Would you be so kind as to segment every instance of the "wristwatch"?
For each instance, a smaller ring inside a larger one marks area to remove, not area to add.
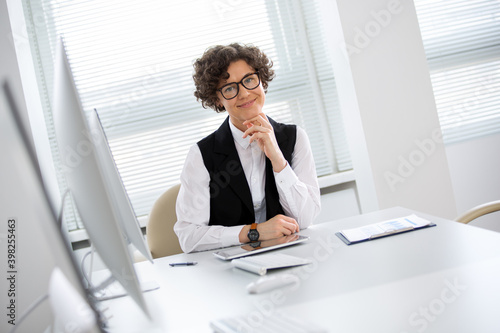
[[[257,230],[257,223],[252,223],[252,224],[249,231],[247,235],[250,241],[253,242],[257,241],[259,238],[259,233]]]

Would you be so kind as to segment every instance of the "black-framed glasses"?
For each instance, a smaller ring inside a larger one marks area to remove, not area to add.
[[[230,83],[225,85],[216,91],[221,92],[222,96],[227,100],[233,99],[238,95],[239,91],[239,83],[248,90],[252,90],[257,88],[260,83],[260,78],[258,72],[254,72],[243,77],[241,81],[237,82]]]

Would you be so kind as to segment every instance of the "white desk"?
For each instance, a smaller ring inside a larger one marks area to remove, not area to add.
[[[246,285],[259,276],[232,267],[230,263],[217,259],[209,252],[176,255],[155,260],[155,264],[139,263],[136,267],[141,280],[157,280],[161,289],[144,294],[154,318],[150,323],[129,297],[105,302],[113,316],[109,323],[112,332],[211,332],[209,322],[218,318],[245,314],[256,321],[277,311],[289,312],[292,317],[309,320],[333,332],[500,332],[500,234],[397,207],[391,209],[317,225],[300,232],[311,237],[308,242],[279,250],[292,255],[311,258],[313,264],[286,270],[300,276],[300,286],[252,296],[246,292]],[[348,246],[334,234],[339,230],[365,225],[411,214],[415,213],[434,222],[438,226]],[[169,267],[168,262],[198,261],[198,265],[185,267]]]

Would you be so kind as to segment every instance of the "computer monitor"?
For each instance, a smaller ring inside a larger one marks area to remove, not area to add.
[[[2,163],[0,175],[0,212],[15,215],[11,217],[14,224],[14,217],[18,219],[19,226],[19,244],[14,231],[9,239],[15,242],[11,248],[18,252],[19,260],[14,260],[9,267],[11,275],[19,274],[33,274],[33,278],[48,278],[50,271],[54,270],[60,272],[59,276],[64,275],[67,287],[64,292],[70,290],[76,301],[72,304],[84,307],[89,310],[79,316],[72,315],[69,317],[59,311],[60,307],[53,310],[53,327],[67,324],[71,324],[75,331],[90,333],[102,332],[102,317],[98,311],[92,295],[87,291],[83,283],[83,278],[74,257],[73,251],[69,248],[64,234],[57,224],[57,214],[48,191],[43,182],[42,176],[30,135],[24,126],[17,105],[14,100],[9,84],[5,80],[0,90],[0,154],[9,163]],[[43,263],[38,266],[40,249],[36,248],[29,252],[22,251],[31,244],[22,243],[29,238],[20,230],[29,231],[29,223],[37,224],[44,234],[53,260],[45,257]],[[15,293],[17,297],[21,297],[24,302],[38,295],[26,295],[26,286],[17,285],[19,289],[23,288],[24,292]],[[27,331],[28,323],[21,323],[21,313],[17,313],[16,328],[20,327],[19,331]],[[49,299],[53,303],[62,292],[58,287],[56,291],[49,292]],[[42,295],[47,291],[28,288],[32,292],[38,292]],[[31,314],[38,319],[38,311]],[[37,328],[41,329],[38,321]],[[22,303],[20,298],[17,303]],[[71,312],[76,312],[74,307]],[[68,304],[59,303],[63,306]],[[15,254],[13,258],[17,259]]]
[[[124,232],[125,241],[129,244],[131,244],[146,258],[151,262],[154,262],[148,246],[144,238],[135,214],[117,168],[112,154],[103,128],[96,109],[89,115],[89,127],[96,154],[96,156],[103,178],[105,187],[110,195],[112,205]]]
[[[65,50],[63,40],[60,40],[57,47],[54,80],[53,117],[55,132],[66,181],[82,221],[89,236],[90,241],[113,276],[122,286],[146,315],[150,318],[149,311],[146,305],[133,264],[132,258],[125,242],[120,222],[120,215],[114,210],[113,197],[114,193],[110,192],[106,185],[106,176],[99,164],[96,147],[93,140],[89,140],[90,129],[80,101]]]

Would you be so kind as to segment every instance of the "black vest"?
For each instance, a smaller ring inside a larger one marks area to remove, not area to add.
[[[200,149],[205,166],[210,176],[210,216],[209,225],[237,226],[255,222],[255,217],[251,193],[238,155],[230,128],[228,116],[219,129],[197,143]],[[270,160],[266,156],[265,188],[266,214],[267,220],[278,214],[285,214],[279,202],[279,197]],[[276,136],[277,142],[285,158],[291,166],[292,155],[296,140],[296,126],[277,123],[268,117]]]

